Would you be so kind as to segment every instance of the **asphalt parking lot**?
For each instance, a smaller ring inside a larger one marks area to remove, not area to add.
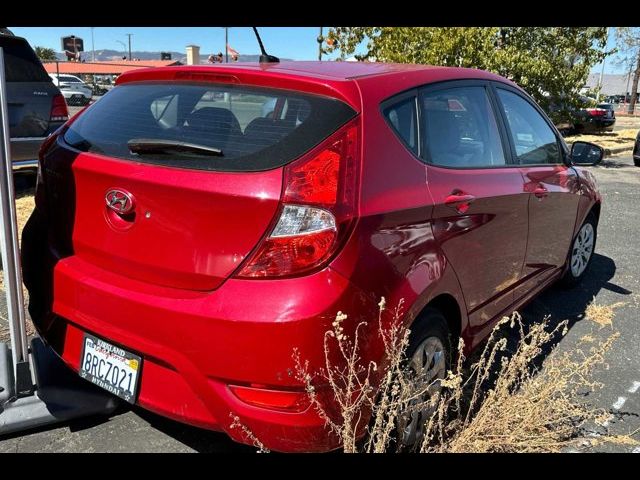
[[[608,368],[603,367],[596,372],[596,379],[603,384],[603,388],[589,393],[584,399],[593,405],[611,411],[613,416],[608,428],[610,434],[627,434],[640,428],[640,327],[638,316],[640,304],[640,211],[640,168],[634,167],[630,155],[608,158],[602,165],[591,169],[596,176],[603,196],[603,205],[596,250],[589,276],[583,284],[572,290],[549,289],[522,311],[524,318],[534,321],[549,314],[554,321],[569,319],[571,327],[568,334],[557,344],[556,349],[572,349],[583,335],[589,334],[603,341],[614,331],[620,332],[620,336],[606,357]],[[253,452],[252,448],[236,445],[223,434],[205,431],[170,421],[140,409],[123,406],[110,417],[91,418],[54,428],[0,438],[0,452]],[[583,316],[586,305],[595,298],[599,305],[621,304],[616,308],[612,326],[601,327]],[[612,447],[597,447],[598,451],[640,452],[640,447],[624,445]]]

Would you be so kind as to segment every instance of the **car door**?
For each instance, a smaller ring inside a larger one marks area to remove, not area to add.
[[[434,233],[449,263],[458,277],[465,299],[472,335],[486,327],[490,321],[507,310],[513,302],[513,290],[520,280],[526,248],[528,222],[527,217],[528,196],[523,189],[523,178],[519,168],[511,163],[509,147],[504,135],[504,126],[495,114],[496,106],[488,84],[476,81],[451,82],[425,87],[420,93],[421,152],[427,165],[427,184],[434,205],[433,214]]]
[[[523,274],[524,281],[515,293],[517,297],[525,295],[542,283],[564,266],[572,239],[576,220],[579,200],[579,180],[575,170],[564,163],[565,152],[562,144],[546,115],[529,99],[518,90],[496,85],[497,99],[505,119],[512,151],[512,156],[518,163],[525,181],[525,188],[529,196],[529,229],[528,242]]]

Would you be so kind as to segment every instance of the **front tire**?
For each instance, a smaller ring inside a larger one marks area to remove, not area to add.
[[[580,228],[572,243],[568,256],[568,264],[565,272],[560,281],[561,285],[567,288],[573,287],[580,283],[586,275],[591,264],[595,250],[597,235],[597,220],[594,214],[590,213]]]

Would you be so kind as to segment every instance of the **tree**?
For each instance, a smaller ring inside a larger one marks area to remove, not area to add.
[[[36,54],[41,61],[48,61],[57,60],[57,57],[55,52],[54,49],[45,47],[36,46],[34,49]]]
[[[633,115],[638,98],[638,89],[640,78],[640,28],[636,27],[618,27],[616,30],[616,35],[621,53],[625,55],[627,59],[631,61],[631,64],[635,63],[635,68],[633,72],[633,79],[631,91],[631,98],[629,103],[627,112]]]
[[[370,60],[476,68],[492,71],[512,80],[524,88],[548,111],[553,103],[559,108],[551,114],[559,120],[568,116],[570,107],[580,105],[580,90],[585,84],[592,66],[600,62],[608,54],[603,52],[606,42],[606,28],[602,27],[413,27],[333,27],[328,35],[334,44],[326,48],[326,52],[339,51],[342,59],[352,54],[361,46],[366,44],[364,53],[355,56],[360,60]]]

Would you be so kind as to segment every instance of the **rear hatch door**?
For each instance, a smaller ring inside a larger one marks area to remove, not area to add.
[[[184,289],[212,290],[231,275],[267,232],[279,211],[284,165],[303,154],[353,117],[354,110],[339,100],[287,90],[182,82],[142,82],[121,85],[90,107],[72,123],[45,157],[43,173],[54,246],[63,256],[73,254],[104,269],[149,283]]]
[[[4,51],[10,133],[12,138],[21,137],[39,137],[46,136],[49,125],[53,97],[59,92],[46,72],[41,63],[25,39],[18,37],[0,36],[0,45]]]

